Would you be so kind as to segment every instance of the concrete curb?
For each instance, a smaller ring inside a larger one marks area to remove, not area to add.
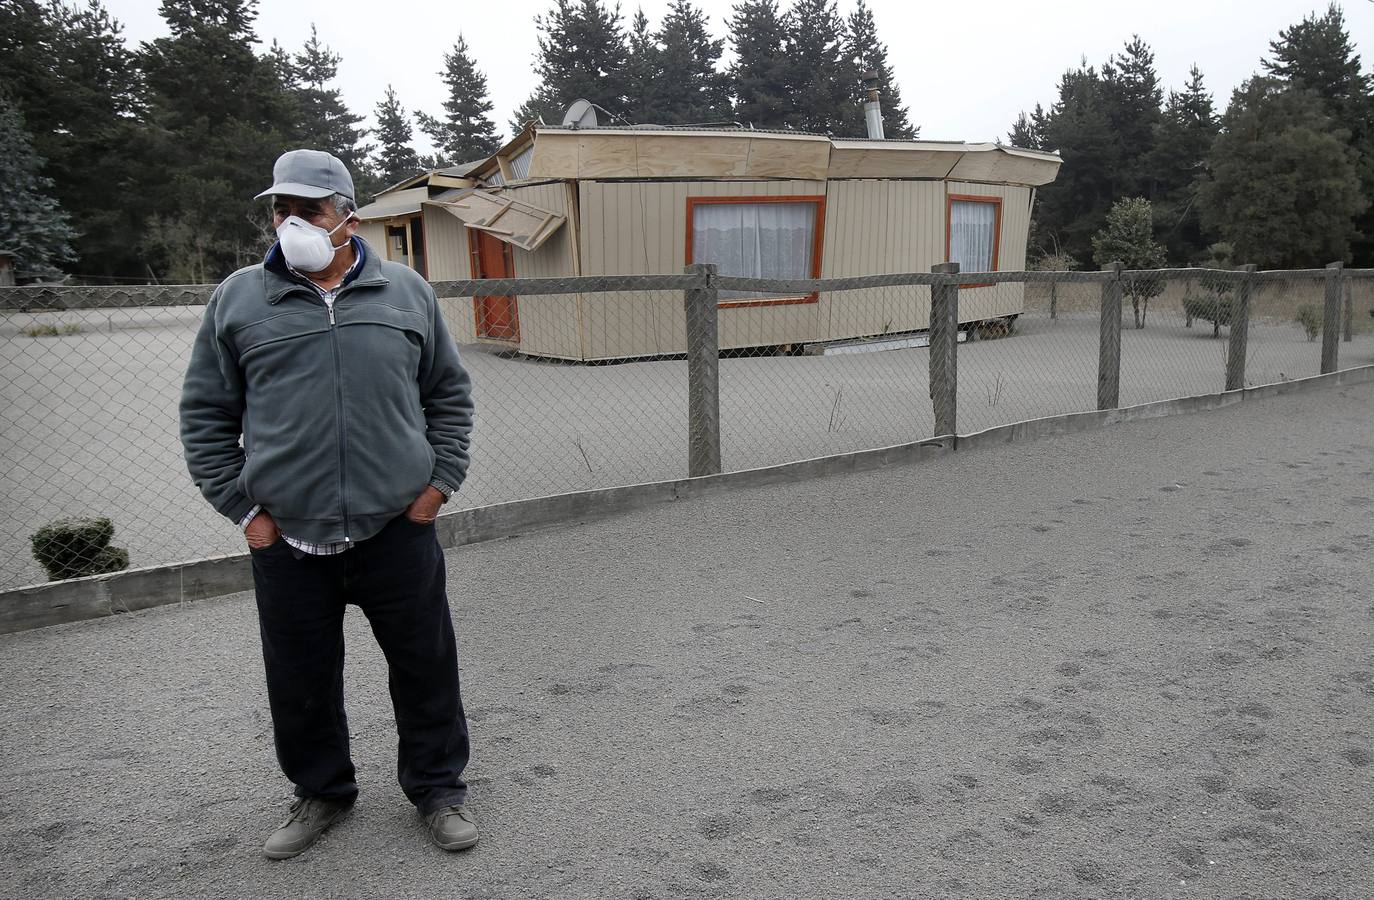
[[[1023,421],[961,436],[946,436],[910,443],[718,475],[630,485],[478,507],[441,517],[437,523],[439,542],[446,549],[517,534],[537,528],[607,516],[656,505],[744,488],[800,481],[822,476],[872,470],[894,465],[918,463],[953,452],[1091,431],[1122,423],[1224,408],[1238,403],[1316,389],[1374,381],[1374,365],[1236,391],[1160,401],[1127,408],[1074,413]],[[240,592],[253,588],[248,553],[199,558],[179,564],[132,569],[110,574],[28,586],[0,593],[0,635]]]

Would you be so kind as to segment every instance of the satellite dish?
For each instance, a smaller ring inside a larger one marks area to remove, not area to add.
[[[588,127],[595,127],[598,123],[594,104],[584,99],[578,99],[569,107],[562,120],[562,126],[575,128]]]

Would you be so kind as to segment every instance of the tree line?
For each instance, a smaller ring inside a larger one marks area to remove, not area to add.
[[[1253,263],[1270,268],[1317,267],[1336,260],[1374,266],[1374,79],[1364,71],[1338,4],[1280,31],[1257,73],[1235,89],[1225,110],[1219,115],[1197,65],[1182,88],[1164,93],[1149,46],[1137,36],[1099,67],[1083,63],[1063,74],[1054,103],[1020,114],[1008,136],[1014,146],[1057,151],[1064,159],[1057,180],[1041,189],[1032,228],[1032,250],[1048,268],[1091,266],[1107,261],[1094,251],[1094,238],[1147,222],[1145,241],[1131,255],[1143,263],[1184,265]]]
[[[417,172],[487,157],[501,142],[485,77],[459,34],[438,73],[446,95],[437,111],[408,110],[389,85],[375,109],[376,128],[366,130],[334,85],[341,60],[313,30],[299,48],[257,47],[256,0],[161,0],[168,36],[130,48],[100,0],[10,0],[0,5],[0,243],[27,276],[73,274],[80,280],[212,281],[258,258],[272,235],[266,209],[251,201],[280,151],[297,145],[327,148],[350,165],[361,202]],[[1220,114],[1197,66],[1181,89],[1164,92],[1149,45],[1137,36],[1098,67],[1084,62],[1063,74],[1054,101],[1018,116],[1008,137],[1012,145],[1059,152],[1065,161],[1056,180],[1039,191],[1031,241],[1041,266],[1095,266],[1093,238],[1102,234],[1112,207],[1127,199],[1131,234],[1145,216],[1152,241],[1137,258],[1178,264],[1253,262],[1266,266],[1312,266],[1339,259],[1374,265],[1374,83],[1363,69],[1338,5],[1282,30],[1256,75],[1240,86]],[[538,19],[537,87],[508,123],[512,133],[536,118],[557,123],[573,98],[595,102],[604,122],[676,125],[736,122],[759,128],[863,136],[861,73],[877,71],[888,138],[917,137],[870,9],[860,0],[845,17],[834,0],[741,0],[733,6],[725,37],[715,37],[692,0],[674,0],[656,27],[640,9],[628,21],[609,0],[555,0]],[[414,149],[415,126],[427,135],[436,152],[423,157]],[[734,60],[721,65],[727,41]]]
[[[461,34],[443,60],[444,101],[433,113],[406,108],[389,84],[375,110],[376,128],[366,130],[334,84],[341,61],[314,29],[300,47],[260,47],[256,33],[257,0],[161,0],[168,35],[131,49],[101,0],[8,0],[0,5],[0,249],[15,255],[20,275],[98,281],[210,282],[258,259],[272,236],[267,209],[251,200],[282,150],[303,145],[328,150],[343,159],[353,173],[360,203],[418,172],[486,157],[500,145],[486,80]],[[775,0],[743,0],[734,7],[727,37],[712,37],[704,13],[689,0],[675,0],[656,28],[640,9],[628,24],[608,0],[556,0],[539,19],[538,87],[509,123],[513,133],[535,117],[556,123],[577,97],[595,102],[609,122],[696,124],[729,122],[848,135],[864,134],[860,74],[875,69],[884,95],[886,133],[893,138],[914,136],[873,17],[863,0],[844,18],[833,0],[797,0],[786,9]],[[416,152],[413,136],[417,125],[437,150],[427,157]],[[727,39],[737,57],[727,69],[720,64]]]

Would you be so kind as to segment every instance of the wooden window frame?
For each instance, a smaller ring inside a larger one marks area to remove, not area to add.
[[[826,199],[824,195],[785,195],[781,196],[710,196],[688,197],[686,203],[686,242],[685,253],[686,265],[694,264],[694,216],[696,207],[700,205],[782,203],[811,203],[815,205],[816,215],[812,247],[811,278],[820,278],[822,252],[824,244],[824,220]],[[812,292],[804,296],[769,299],[756,299],[726,300],[718,302],[718,308],[742,308],[804,304],[818,302],[818,292]]]
[[[473,295],[474,334],[477,339],[519,344],[521,339],[520,323],[518,311],[518,295]],[[512,303],[514,315],[514,336],[509,338],[501,338],[483,334],[482,313],[480,299],[485,296],[508,296]],[[480,231],[466,228],[468,240],[470,276],[476,281],[486,277],[481,273],[480,252],[478,244]],[[512,245],[504,241],[497,241],[503,248],[504,261],[508,272],[507,278],[516,278]]]
[[[945,262],[951,262],[952,226],[952,207],[954,202],[969,202],[993,204],[996,208],[994,227],[994,236],[992,252],[992,271],[999,271],[1000,259],[1000,240],[1002,227],[1004,198],[997,196],[951,194],[947,196]],[[960,284],[960,289],[994,286],[994,283]]]

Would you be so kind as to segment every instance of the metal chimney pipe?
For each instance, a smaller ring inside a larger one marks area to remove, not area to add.
[[[867,101],[864,105],[864,111],[869,139],[880,140],[885,140],[879,95],[879,80],[878,73],[874,70],[869,70],[862,75],[862,84],[867,93]]]

